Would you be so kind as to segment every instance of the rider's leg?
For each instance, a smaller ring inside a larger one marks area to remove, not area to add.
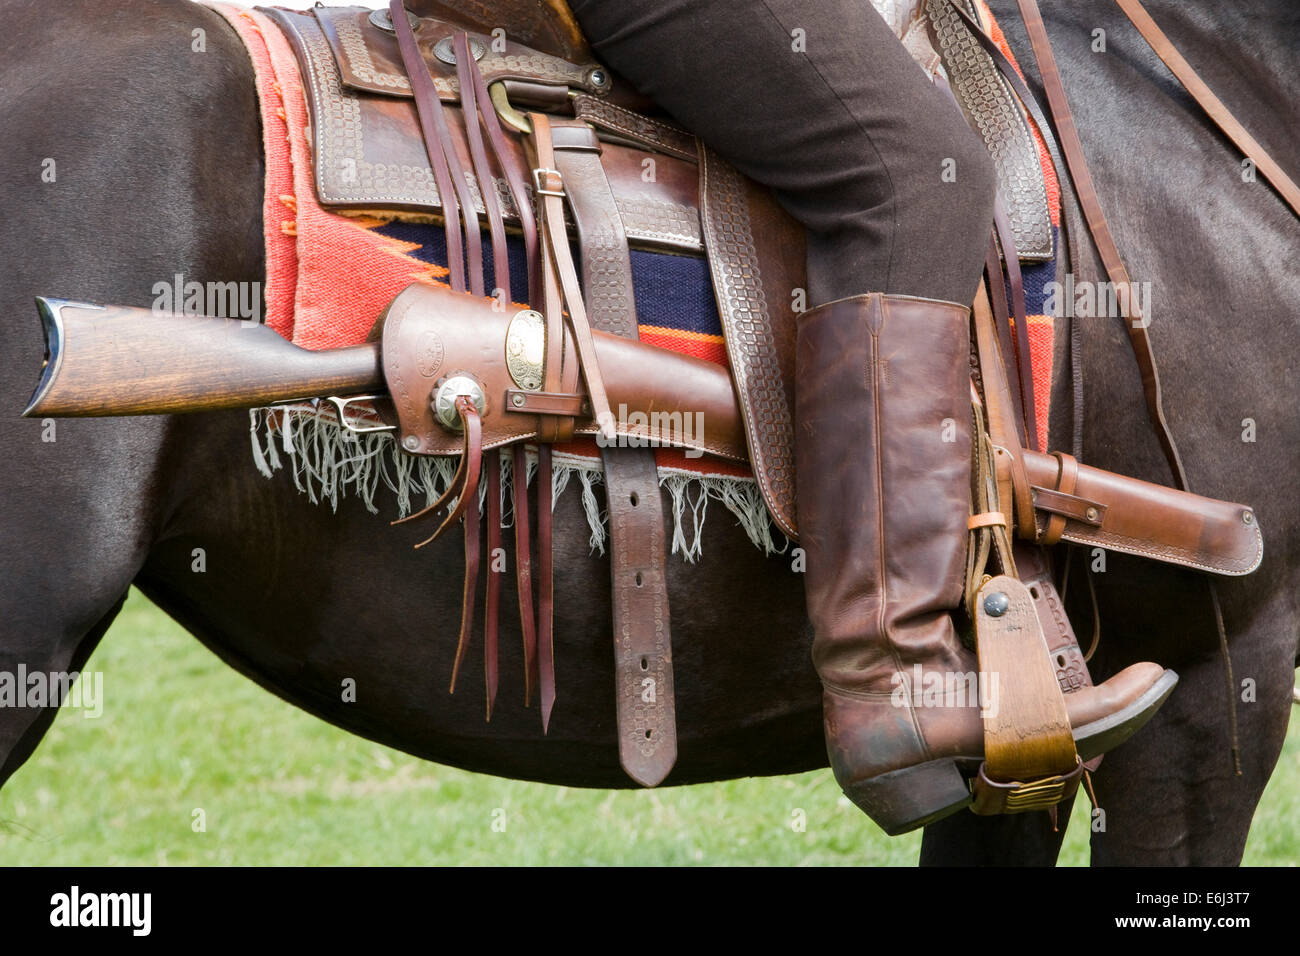
[[[950,100],[933,86],[865,0],[570,0],[598,54],[748,175],[774,188],[783,205],[807,228],[810,311],[800,318],[795,410],[799,537],[808,557],[806,592],[815,633],[814,660],[823,682],[828,753],[837,778],[847,794],[890,833],[922,825],[970,802],[965,774],[982,756],[982,725],[977,707],[920,708],[907,693],[916,666],[933,676],[976,671],[974,656],[961,644],[948,613],[961,603],[970,501],[969,303],[978,283],[991,220],[995,181],[988,155]],[[1100,687],[1069,695],[1068,706],[1081,753],[1090,755],[1109,742],[1117,720],[1131,732],[1153,709],[1151,691],[1162,673],[1157,665],[1138,665]]]
[[[977,287],[992,217],[995,177],[988,154],[950,99],[933,87],[867,0],[569,0],[597,54],[748,176],[773,188],[781,202],[809,231],[809,296],[813,306],[871,290],[969,303]]]

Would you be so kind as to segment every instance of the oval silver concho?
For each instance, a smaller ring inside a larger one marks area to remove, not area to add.
[[[546,329],[544,317],[536,310],[521,310],[513,316],[507,328],[505,354],[508,371],[516,386],[523,390],[534,391],[542,389],[545,364]]]
[[[443,63],[454,66],[458,64],[454,48],[454,38],[449,36],[441,39],[434,44],[433,51],[435,57]],[[481,60],[487,52],[487,47],[479,40],[470,37],[469,41],[471,54],[475,61]]]

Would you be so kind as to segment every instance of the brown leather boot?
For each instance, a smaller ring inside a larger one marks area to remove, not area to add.
[[[843,791],[890,835],[931,823],[971,803],[969,781],[983,759],[983,728],[978,702],[924,706],[916,675],[964,675],[979,671],[974,654],[962,646],[949,613],[962,602],[970,504],[970,421],[969,309],[952,303],[912,297],[872,294],[835,301],[802,315],[798,332],[795,415],[798,519],[807,561],[806,596],[815,635],[813,659],[824,686],[825,739],[832,768]],[[1101,685],[1066,696],[1078,753],[1086,760],[1127,739],[1148,720],[1171,691],[1178,677],[1155,664],[1136,664]]]

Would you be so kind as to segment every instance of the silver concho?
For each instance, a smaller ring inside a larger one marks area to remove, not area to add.
[[[509,374],[519,389],[534,391],[542,389],[545,364],[546,330],[544,317],[536,310],[521,310],[511,320],[506,331],[505,357]]]
[[[390,33],[395,33],[389,11],[386,9],[379,9],[372,12],[369,17],[370,22],[380,29]],[[408,10],[407,15],[408,22],[413,29],[418,26],[420,21],[418,17],[413,14]]]
[[[463,395],[469,397],[477,408],[480,415],[486,414],[486,397],[480,383],[475,379],[465,374],[457,374],[444,379],[438,386],[432,401],[432,406],[435,417],[442,426],[457,433],[463,429],[456,407],[456,400]]]
[[[455,66],[457,61],[453,43],[453,37],[449,36],[441,39],[433,46],[433,52],[436,58],[446,64]],[[480,40],[469,38],[471,54],[476,61],[481,60],[488,50]]]

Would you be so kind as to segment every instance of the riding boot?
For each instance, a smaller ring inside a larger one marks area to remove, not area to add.
[[[979,672],[975,655],[962,644],[950,614],[962,601],[971,496],[970,310],[950,302],[877,293],[833,301],[801,316],[798,332],[795,415],[798,522],[807,560],[806,597],[815,636],[812,656],[824,687],[824,718],[828,756],[837,781],[848,797],[891,835],[940,819],[972,802],[969,781],[983,758],[983,730],[979,701],[943,701],[937,707],[919,693],[917,679],[958,679]],[[1101,685],[1066,695],[1067,708],[1079,755],[1086,760],[1124,741],[1146,722],[1171,691],[1177,676],[1152,663],[1135,664]]]

